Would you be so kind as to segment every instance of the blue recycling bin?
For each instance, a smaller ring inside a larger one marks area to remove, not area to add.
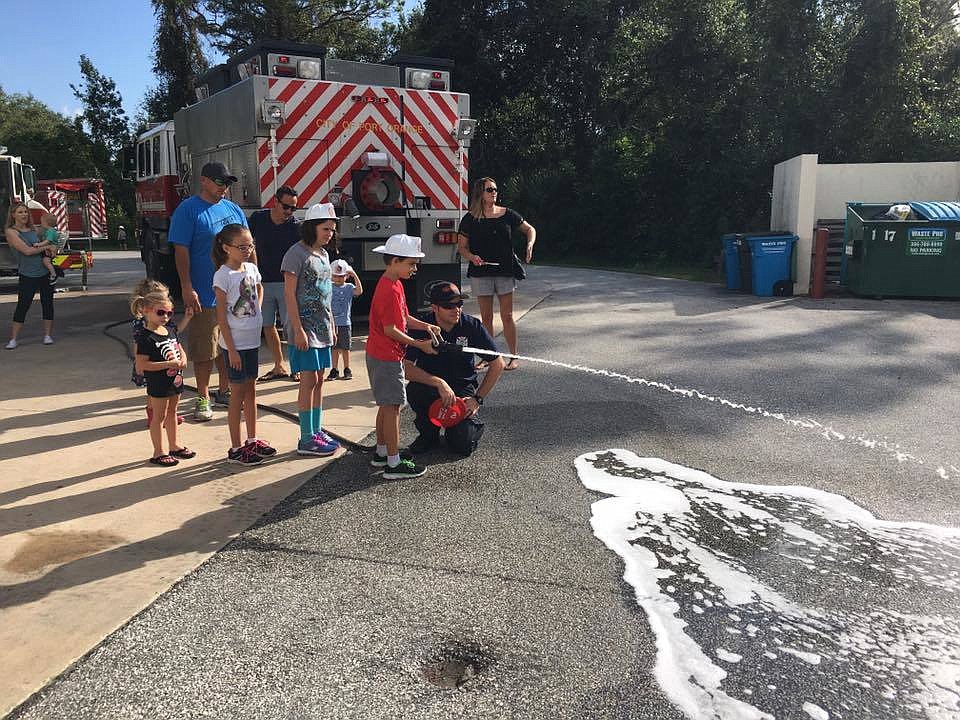
[[[736,233],[722,235],[724,265],[726,277],[726,288],[729,290],[741,290],[742,286],[741,275],[741,270],[739,258],[740,247],[744,234]]]
[[[752,290],[754,295],[761,297],[771,297],[777,295],[792,295],[792,260],[794,247],[798,239],[796,235],[771,233],[747,236],[745,241],[749,244],[752,261]]]

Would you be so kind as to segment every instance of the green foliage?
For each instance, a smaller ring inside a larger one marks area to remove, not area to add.
[[[113,80],[99,72],[86,55],[81,55],[79,62],[82,79],[80,85],[69,84],[75,96],[83,105],[82,118],[88,129],[88,134],[95,145],[102,146],[110,158],[117,155],[129,138],[128,120],[122,105],[122,99]]]
[[[86,55],[81,55],[79,62],[82,79],[80,85],[70,85],[84,109],[75,123],[77,130],[81,130],[81,123],[86,125],[95,172],[90,174],[104,179],[104,189],[107,196],[123,205],[127,215],[132,215],[136,209],[132,184],[123,178],[120,155],[123,147],[131,141],[129,123],[122,105],[122,99],[113,80],[99,72]]]
[[[172,118],[176,111],[195,101],[195,92],[198,78],[208,70],[208,64],[203,51],[200,31],[201,25],[197,17],[195,3],[191,0],[152,0],[157,24],[154,42],[154,57],[153,70],[159,83],[149,90],[143,104],[145,115],[142,124],[146,125],[150,122],[162,122]]]
[[[0,141],[7,146],[9,154],[22,156],[25,162],[35,167],[37,179],[64,177],[91,176],[96,174],[92,145],[84,130],[30,95],[8,94],[0,88]]]
[[[539,257],[587,256],[632,267],[675,261],[709,266],[723,232],[768,228],[772,166],[799,153],[819,153],[822,162],[915,161],[953,159],[960,150],[960,49],[955,6],[947,0],[655,0],[629,2],[609,0],[511,1],[426,0],[422,15],[413,17],[401,40],[414,51],[456,59],[455,86],[471,94],[472,114],[481,121],[471,155],[471,174],[496,176],[507,201],[539,228]]]
[[[259,40],[274,39],[323,45],[341,57],[358,60],[381,60],[388,36],[373,27],[372,23],[382,21],[402,10],[402,0],[262,0],[256,3],[245,0],[197,0],[196,13],[202,30],[214,47],[228,55],[233,55]]]

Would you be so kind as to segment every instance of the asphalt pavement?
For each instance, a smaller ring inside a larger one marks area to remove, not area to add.
[[[583,487],[573,463],[582,454],[617,447],[709,473],[728,482],[812,488],[836,493],[882,519],[960,526],[960,457],[955,408],[960,386],[956,343],[960,304],[951,301],[763,299],[731,294],[714,285],[598,271],[531,267],[531,283],[541,283],[545,298],[520,321],[521,354],[618,373],[617,378],[530,361],[504,376],[482,409],[487,430],[479,452],[463,461],[440,450],[425,457],[431,468],[423,477],[395,484],[373,473],[364,454],[348,453],[318,474],[16,712],[16,718],[683,718],[654,676],[658,639],[625,579],[623,562],[592,534],[592,504],[604,497]],[[894,587],[874,601],[923,613],[928,597]],[[801,700],[786,692],[763,709],[776,717],[816,717],[787,711]],[[819,582],[820,571],[814,566],[789,581],[799,596]],[[713,400],[638,383],[633,378],[700,392]],[[954,555],[944,570],[956,577],[960,562]],[[888,717],[924,717],[910,709]],[[404,441],[415,437],[406,417]]]

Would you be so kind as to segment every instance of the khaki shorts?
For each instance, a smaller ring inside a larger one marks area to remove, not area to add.
[[[201,362],[214,360],[219,353],[218,341],[219,333],[215,308],[205,308],[198,314],[194,315],[187,328],[190,357],[191,362]]]

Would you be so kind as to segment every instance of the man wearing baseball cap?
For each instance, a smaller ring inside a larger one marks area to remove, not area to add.
[[[176,209],[171,219],[168,240],[174,247],[175,259],[185,307],[193,308],[194,316],[188,327],[189,356],[193,363],[198,396],[195,403],[194,418],[202,421],[211,420],[213,416],[210,405],[209,383],[214,361],[218,368],[220,389],[214,396],[216,404],[229,405],[228,376],[217,344],[218,332],[213,285],[214,266],[211,253],[214,238],[224,226],[235,223],[248,227],[247,219],[240,207],[225,197],[237,177],[231,174],[223,163],[209,162],[202,167],[199,180],[199,193],[183,201]]]
[[[478,416],[479,411],[503,372],[504,362],[500,356],[484,355],[489,364],[486,374],[480,382],[475,364],[475,354],[456,350],[465,346],[497,352],[494,341],[479,319],[462,312],[463,300],[468,297],[452,282],[441,281],[430,285],[428,292],[430,310],[417,316],[423,321],[441,327],[442,351],[434,356],[423,353],[415,346],[408,346],[404,361],[404,371],[408,380],[407,399],[416,416],[414,423],[420,434],[408,449],[415,454],[426,452],[439,444],[441,429],[432,423],[429,414],[430,405],[439,397],[443,407],[448,407],[459,397],[466,403],[468,415],[463,421],[445,430],[445,438],[448,448],[467,457],[475,450],[483,433],[484,425]],[[412,330],[410,336],[418,340],[427,334]]]

